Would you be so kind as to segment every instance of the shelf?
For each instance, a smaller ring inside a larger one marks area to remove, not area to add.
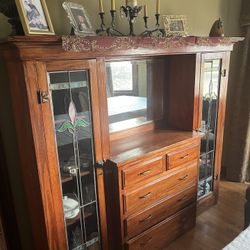
[[[207,176],[209,177],[205,177],[200,180],[199,179],[199,184],[202,185],[204,184],[201,182],[208,181],[206,182],[212,181],[213,177],[211,176]]]
[[[66,225],[69,226],[73,224],[78,222],[80,219],[81,215],[80,211],[79,214],[74,218],[70,219],[66,219]],[[85,212],[85,216],[84,219],[85,219],[93,215],[95,213],[93,212]]]
[[[65,173],[61,173],[61,182],[64,183],[71,181],[72,181],[75,176],[76,175],[72,175]],[[85,176],[90,174],[90,171],[81,171],[80,176],[82,176],[80,177]]]

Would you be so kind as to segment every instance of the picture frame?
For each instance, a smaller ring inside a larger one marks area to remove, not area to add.
[[[66,12],[71,24],[73,27],[74,33],[75,35],[92,36],[96,34],[93,28],[87,13],[83,6],[79,4],[71,2],[64,2],[62,5]]]
[[[26,35],[53,35],[55,34],[48,10],[45,0],[15,0],[15,1],[21,21],[25,34]]]
[[[163,23],[165,28],[166,36],[186,36],[188,35],[187,28],[187,19],[185,15],[163,15]]]

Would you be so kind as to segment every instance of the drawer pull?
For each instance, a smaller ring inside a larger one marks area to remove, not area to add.
[[[150,173],[151,171],[151,169],[147,170],[138,174],[138,176],[144,176]]]
[[[152,242],[153,237],[148,238],[146,241],[145,241],[142,243],[140,243],[140,246],[143,247],[147,245],[151,240]]]
[[[152,217],[152,215],[150,215],[144,219],[138,221],[141,223],[143,223],[151,219]]]
[[[180,181],[187,179],[188,175],[185,175],[185,176],[178,179]]]
[[[148,193],[144,195],[139,197],[139,199],[145,199],[149,197],[150,195],[151,197],[151,192],[148,192]]]
[[[186,155],[180,157],[180,159],[184,159],[188,157],[190,154],[186,154]]]
[[[177,202],[180,202],[184,200],[189,196],[185,195],[183,197],[177,200]]]

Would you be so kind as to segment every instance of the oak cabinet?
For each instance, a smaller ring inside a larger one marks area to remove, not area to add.
[[[1,44],[1,55],[7,65],[20,159],[21,179],[24,184],[34,249],[71,249],[160,249],[195,225],[198,192],[200,208],[216,200],[220,167],[227,79],[230,52],[238,38],[199,38],[195,37],[169,38],[63,37],[12,37]]]

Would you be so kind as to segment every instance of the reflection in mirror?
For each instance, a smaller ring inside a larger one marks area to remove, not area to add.
[[[148,105],[149,102],[148,97],[148,90],[149,86],[148,75],[148,69],[151,64],[151,60],[134,60],[130,61],[106,62],[107,88],[108,104],[109,126],[110,132],[114,132],[138,126],[145,123],[149,121],[147,113]]]

